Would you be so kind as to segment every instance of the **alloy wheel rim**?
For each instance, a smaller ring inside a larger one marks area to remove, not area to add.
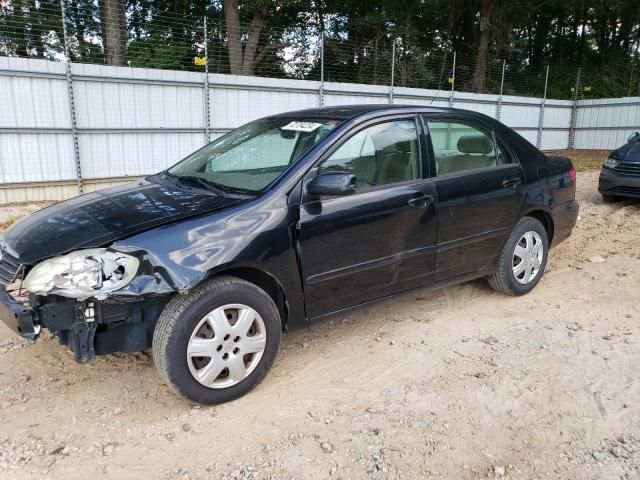
[[[266,329],[263,319],[255,310],[248,306],[240,304],[228,304],[214,309],[198,322],[191,335],[187,345],[186,358],[191,375],[202,385],[208,388],[218,389],[231,387],[241,382],[255,370],[263,355],[266,345]]]
[[[513,253],[512,266],[513,274],[516,281],[521,284],[526,285],[535,279],[539,275],[544,255],[544,247],[541,236],[536,231],[528,231],[521,236],[517,243]]]

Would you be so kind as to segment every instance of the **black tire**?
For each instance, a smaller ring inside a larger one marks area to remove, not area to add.
[[[270,296],[258,287],[246,281],[233,277],[224,276],[214,278],[196,287],[186,295],[178,295],[169,302],[163,311],[155,328],[153,340],[153,354],[154,362],[160,374],[172,390],[179,396],[191,402],[206,405],[218,404],[233,400],[247,393],[263,379],[272,366],[278,351],[282,329],[281,319],[277,308]],[[266,343],[261,358],[253,370],[240,383],[224,388],[210,388],[202,384],[191,374],[187,358],[187,347],[194,329],[207,314],[217,308],[229,304],[240,304],[248,306],[257,312],[263,320],[266,332]]]
[[[523,295],[531,291],[537,284],[540,280],[544,272],[547,262],[549,246],[547,233],[541,222],[534,218],[530,217],[524,217],[517,224],[512,231],[500,255],[496,271],[488,279],[490,285],[496,290],[502,293],[510,295]],[[537,274],[529,283],[523,284],[517,281],[513,271],[514,251],[520,240],[526,232],[536,232],[541,237],[543,248],[543,254],[541,263]]]
[[[605,203],[612,203],[621,201],[623,198],[619,196],[612,195],[606,194],[601,193],[602,198]]]

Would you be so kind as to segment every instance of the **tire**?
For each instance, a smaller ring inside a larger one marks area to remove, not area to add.
[[[606,194],[603,194],[601,193],[602,198],[605,203],[612,203],[621,201],[623,198],[618,196]]]
[[[246,281],[233,277],[217,277],[196,287],[186,295],[178,295],[169,302],[163,311],[155,328],[153,340],[153,356],[155,365],[166,383],[176,394],[184,399],[198,404],[211,405],[231,401],[247,393],[263,379],[272,366],[278,351],[282,329],[281,319],[277,308],[270,296],[258,287]]]
[[[499,292],[510,295],[523,295],[529,292],[535,287],[542,277],[547,261],[549,246],[547,233],[540,221],[531,217],[523,217],[512,231],[499,257],[497,269],[488,280],[490,285]],[[519,244],[519,251],[524,257],[519,257],[515,251]],[[530,261],[531,269],[530,271],[526,260]],[[523,267],[517,268],[520,264]]]

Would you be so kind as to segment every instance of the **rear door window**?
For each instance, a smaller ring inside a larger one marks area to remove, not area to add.
[[[436,170],[436,174],[440,176],[458,172],[503,165],[513,161],[505,147],[497,146],[492,132],[479,125],[475,125],[468,121],[444,119],[435,119],[425,118],[434,151]]]

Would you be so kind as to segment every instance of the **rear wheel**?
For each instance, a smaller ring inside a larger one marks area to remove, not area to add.
[[[548,250],[548,238],[544,226],[536,219],[529,217],[523,217],[515,227],[505,245],[499,259],[497,269],[489,279],[490,285],[496,290],[509,295],[523,295],[532,290],[540,280],[546,266]]]
[[[281,333],[281,322],[277,307],[269,295],[251,283],[232,277],[219,277],[197,287],[187,295],[174,298],[166,307],[160,317],[154,333],[153,344],[154,362],[167,384],[180,396],[190,401],[203,404],[216,404],[232,400],[245,394],[262,380],[272,365],[278,350]]]

